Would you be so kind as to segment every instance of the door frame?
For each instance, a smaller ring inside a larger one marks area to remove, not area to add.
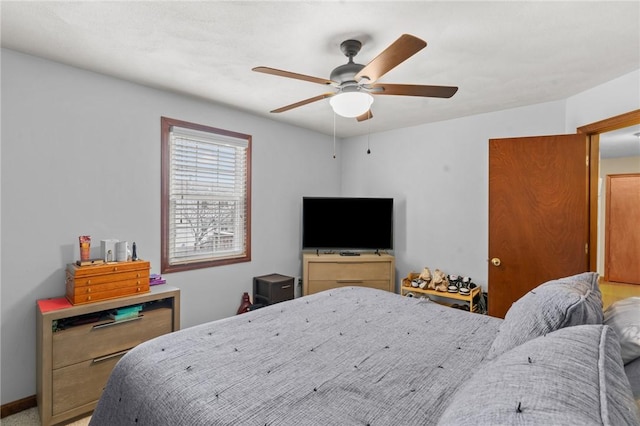
[[[599,134],[631,126],[640,124],[640,108],[633,111],[582,126],[577,128],[577,132],[587,134],[589,142],[589,233],[589,271],[597,271],[598,223],[598,204],[599,170]]]

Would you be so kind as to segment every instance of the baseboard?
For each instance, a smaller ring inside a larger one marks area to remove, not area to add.
[[[37,406],[36,394],[19,400],[4,404],[0,408],[0,418],[4,418],[17,413]]]

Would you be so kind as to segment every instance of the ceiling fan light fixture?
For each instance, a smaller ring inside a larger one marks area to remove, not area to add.
[[[330,104],[335,113],[343,117],[351,118],[360,116],[368,111],[373,102],[373,96],[366,92],[356,91],[351,91],[347,92],[342,92],[335,95],[330,98]]]

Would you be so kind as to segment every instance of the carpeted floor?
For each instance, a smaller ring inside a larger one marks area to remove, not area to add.
[[[4,418],[0,420],[0,424],[3,426],[37,426],[41,425],[40,418],[37,407],[35,407]],[[67,425],[68,426],[86,426],[89,424],[90,416],[80,419]]]

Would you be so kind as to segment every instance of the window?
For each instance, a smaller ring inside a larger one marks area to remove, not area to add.
[[[251,202],[251,136],[163,117],[161,121],[162,149],[161,264],[161,273],[172,272],[242,262],[251,261],[250,210]]]

